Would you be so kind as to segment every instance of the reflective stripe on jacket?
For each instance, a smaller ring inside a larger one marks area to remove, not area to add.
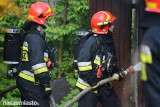
[[[23,43],[22,49],[21,66],[21,71],[27,71],[31,73],[34,73],[34,75],[45,73],[48,73],[47,64],[46,66],[46,61],[48,61],[48,57],[47,48],[45,41],[38,32],[39,31],[30,31],[26,37]],[[33,82],[34,80],[34,76],[29,75],[28,77],[28,73],[21,72],[19,76],[24,78],[25,79]],[[31,79],[28,79],[29,78]]]
[[[32,73],[29,71],[24,70],[19,73],[19,77],[20,77],[29,81],[34,82],[35,82],[34,75],[34,73]]]
[[[87,88],[89,85],[87,82],[82,79],[78,77],[78,79],[76,85],[78,87],[81,89],[83,89],[83,90]]]
[[[120,71],[115,71],[111,72],[109,75],[109,71],[105,68],[103,72],[102,70],[102,74],[101,78],[97,78],[96,73],[99,65],[101,64],[105,64],[106,61],[108,57],[108,53],[114,56],[114,61],[111,63],[116,64],[117,59],[116,58],[116,54],[114,45],[112,36],[103,35],[99,35],[98,37],[91,36],[83,45],[79,53],[78,62],[79,76],[83,81],[84,82],[80,82],[80,81],[78,78],[76,85],[78,87],[82,89],[85,89],[87,87],[85,83],[86,81],[90,84],[92,82],[99,81],[103,79],[107,78],[111,75],[112,75],[111,73],[119,72]],[[100,43],[103,42],[102,44]],[[107,66],[106,64],[105,66]],[[115,67],[117,67],[116,65]],[[91,75],[92,74],[94,75]]]

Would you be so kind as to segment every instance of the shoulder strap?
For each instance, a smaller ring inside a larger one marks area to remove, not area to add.
[[[103,48],[101,43],[98,37],[99,36],[94,36],[96,39],[96,51],[93,58],[94,58],[95,58],[98,52],[100,52],[102,54],[103,53],[103,49],[101,48]],[[103,57],[103,55],[100,56]],[[99,59],[102,60],[102,58]],[[93,33],[93,35],[94,35],[94,34]],[[93,60],[94,60],[95,59],[93,59]]]

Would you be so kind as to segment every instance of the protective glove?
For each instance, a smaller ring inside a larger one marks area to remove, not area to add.
[[[18,72],[17,68],[13,68],[7,71],[7,77],[14,77],[18,75]]]
[[[97,83],[92,83],[91,86],[92,90],[93,90],[97,89],[100,85],[99,82]]]
[[[49,97],[50,96],[52,92],[50,84],[50,77],[48,72],[44,72],[46,73],[43,73],[35,75],[35,80],[38,80],[40,85],[44,88],[44,97]]]
[[[125,74],[122,72],[120,72],[119,75],[119,81],[123,80],[125,78]]]
[[[116,77],[117,78],[115,79],[120,81],[124,79],[125,78],[125,74],[123,72],[117,73],[116,73],[112,75]]]
[[[51,86],[47,84],[43,84],[44,89],[45,93],[44,92],[44,97],[46,97],[46,98],[50,96],[52,92]]]
[[[78,79],[79,73],[80,72],[76,69],[74,69],[73,74],[74,78],[77,79]]]

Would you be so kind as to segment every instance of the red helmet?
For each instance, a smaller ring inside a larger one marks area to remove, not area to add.
[[[95,13],[92,18],[91,20],[91,24],[92,30],[94,33],[103,34],[109,33],[108,32],[108,28],[110,23],[114,23],[112,22],[117,18],[114,16],[109,12],[107,11],[100,11],[96,13]]]
[[[51,8],[47,3],[41,2],[35,2],[37,3],[32,4],[28,11],[28,14],[27,19],[35,22],[42,25],[46,26],[46,20],[49,16],[53,16],[54,14]]]
[[[146,4],[146,9],[144,10],[151,12],[160,13],[160,0],[145,0]]]

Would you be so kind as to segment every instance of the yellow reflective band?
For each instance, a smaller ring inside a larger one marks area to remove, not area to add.
[[[48,5],[48,10],[44,13],[48,13],[51,12],[51,9]]]
[[[99,62],[96,58],[94,61],[95,64],[100,65],[100,60]],[[105,60],[103,60],[102,63],[105,63]]]
[[[34,16],[30,15],[28,15],[29,20],[30,19],[34,19]]]
[[[45,88],[45,91],[53,90],[51,88]]]
[[[34,74],[39,74],[44,72],[48,72],[48,71],[47,67],[42,67],[44,68],[39,68],[41,69],[34,70]]]
[[[98,90],[94,90],[91,92],[98,93]]]
[[[35,81],[34,77],[27,75],[21,72],[19,73],[19,77],[20,77],[29,81],[34,82],[35,82]]]
[[[79,87],[79,88],[84,90],[89,87],[85,85],[78,82],[77,81],[76,86]],[[98,93],[98,91],[96,90],[94,90],[91,92]]]
[[[79,71],[83,71],[92,70],[92,66],[90,65],[88,66],[82,66],[84,67],[80,66],[78,67],[79,69]]]
[[[107,17],[106,20],[106,21],[110,21],[111,18],[109,14],[107,13],[105,13]]]
[[[74,72],[77,73],[78,73],[78,70],[75,69]]]
[[[82,84],[78,82],[77,81],[76,86],[84,90],[85,89],[89,86],[87,86]]]
[[[141,53],[140,57],[142,62],[151,64],[152,62],[152,56],[147,54]]]
[[[26,46],[22,46],[22,50],[24,50],[28,51],[28,47]]]
[[[93,28],[93,32],[97,32],[99,30],[97,28]]]
[[[105,25],[109,24],[109,22],[108,20],[104,22],[100,22],[96,24],[99,26]]]
[[[151,8],[156,9],[157,8],[157,4],[152,2],[149,2],[146,4],[148,8]]]
[[[143,63],[141,65],[142,68],[141,73],[141,80],[146,81],[147,81],[147,76],[146,69],[146,65],[147,64]]]
[[[99,62],[96,58],[94,61],[95,64],[100,65],[100,60]]]
[[[113,75],[117,81],[118,79],[119,81],[119,76],[117,73],[113,74]]]
[[[44,61],[47,62],[49,60],[48,57],[44,57]]]
[[[93,89],[97,88],[100,84],[98,82],[96,85],[91,88]]]
[[[20,60],[25,61],[29,61],[28,55],[28,51],[24,50],[22,50],[22,59]]]

